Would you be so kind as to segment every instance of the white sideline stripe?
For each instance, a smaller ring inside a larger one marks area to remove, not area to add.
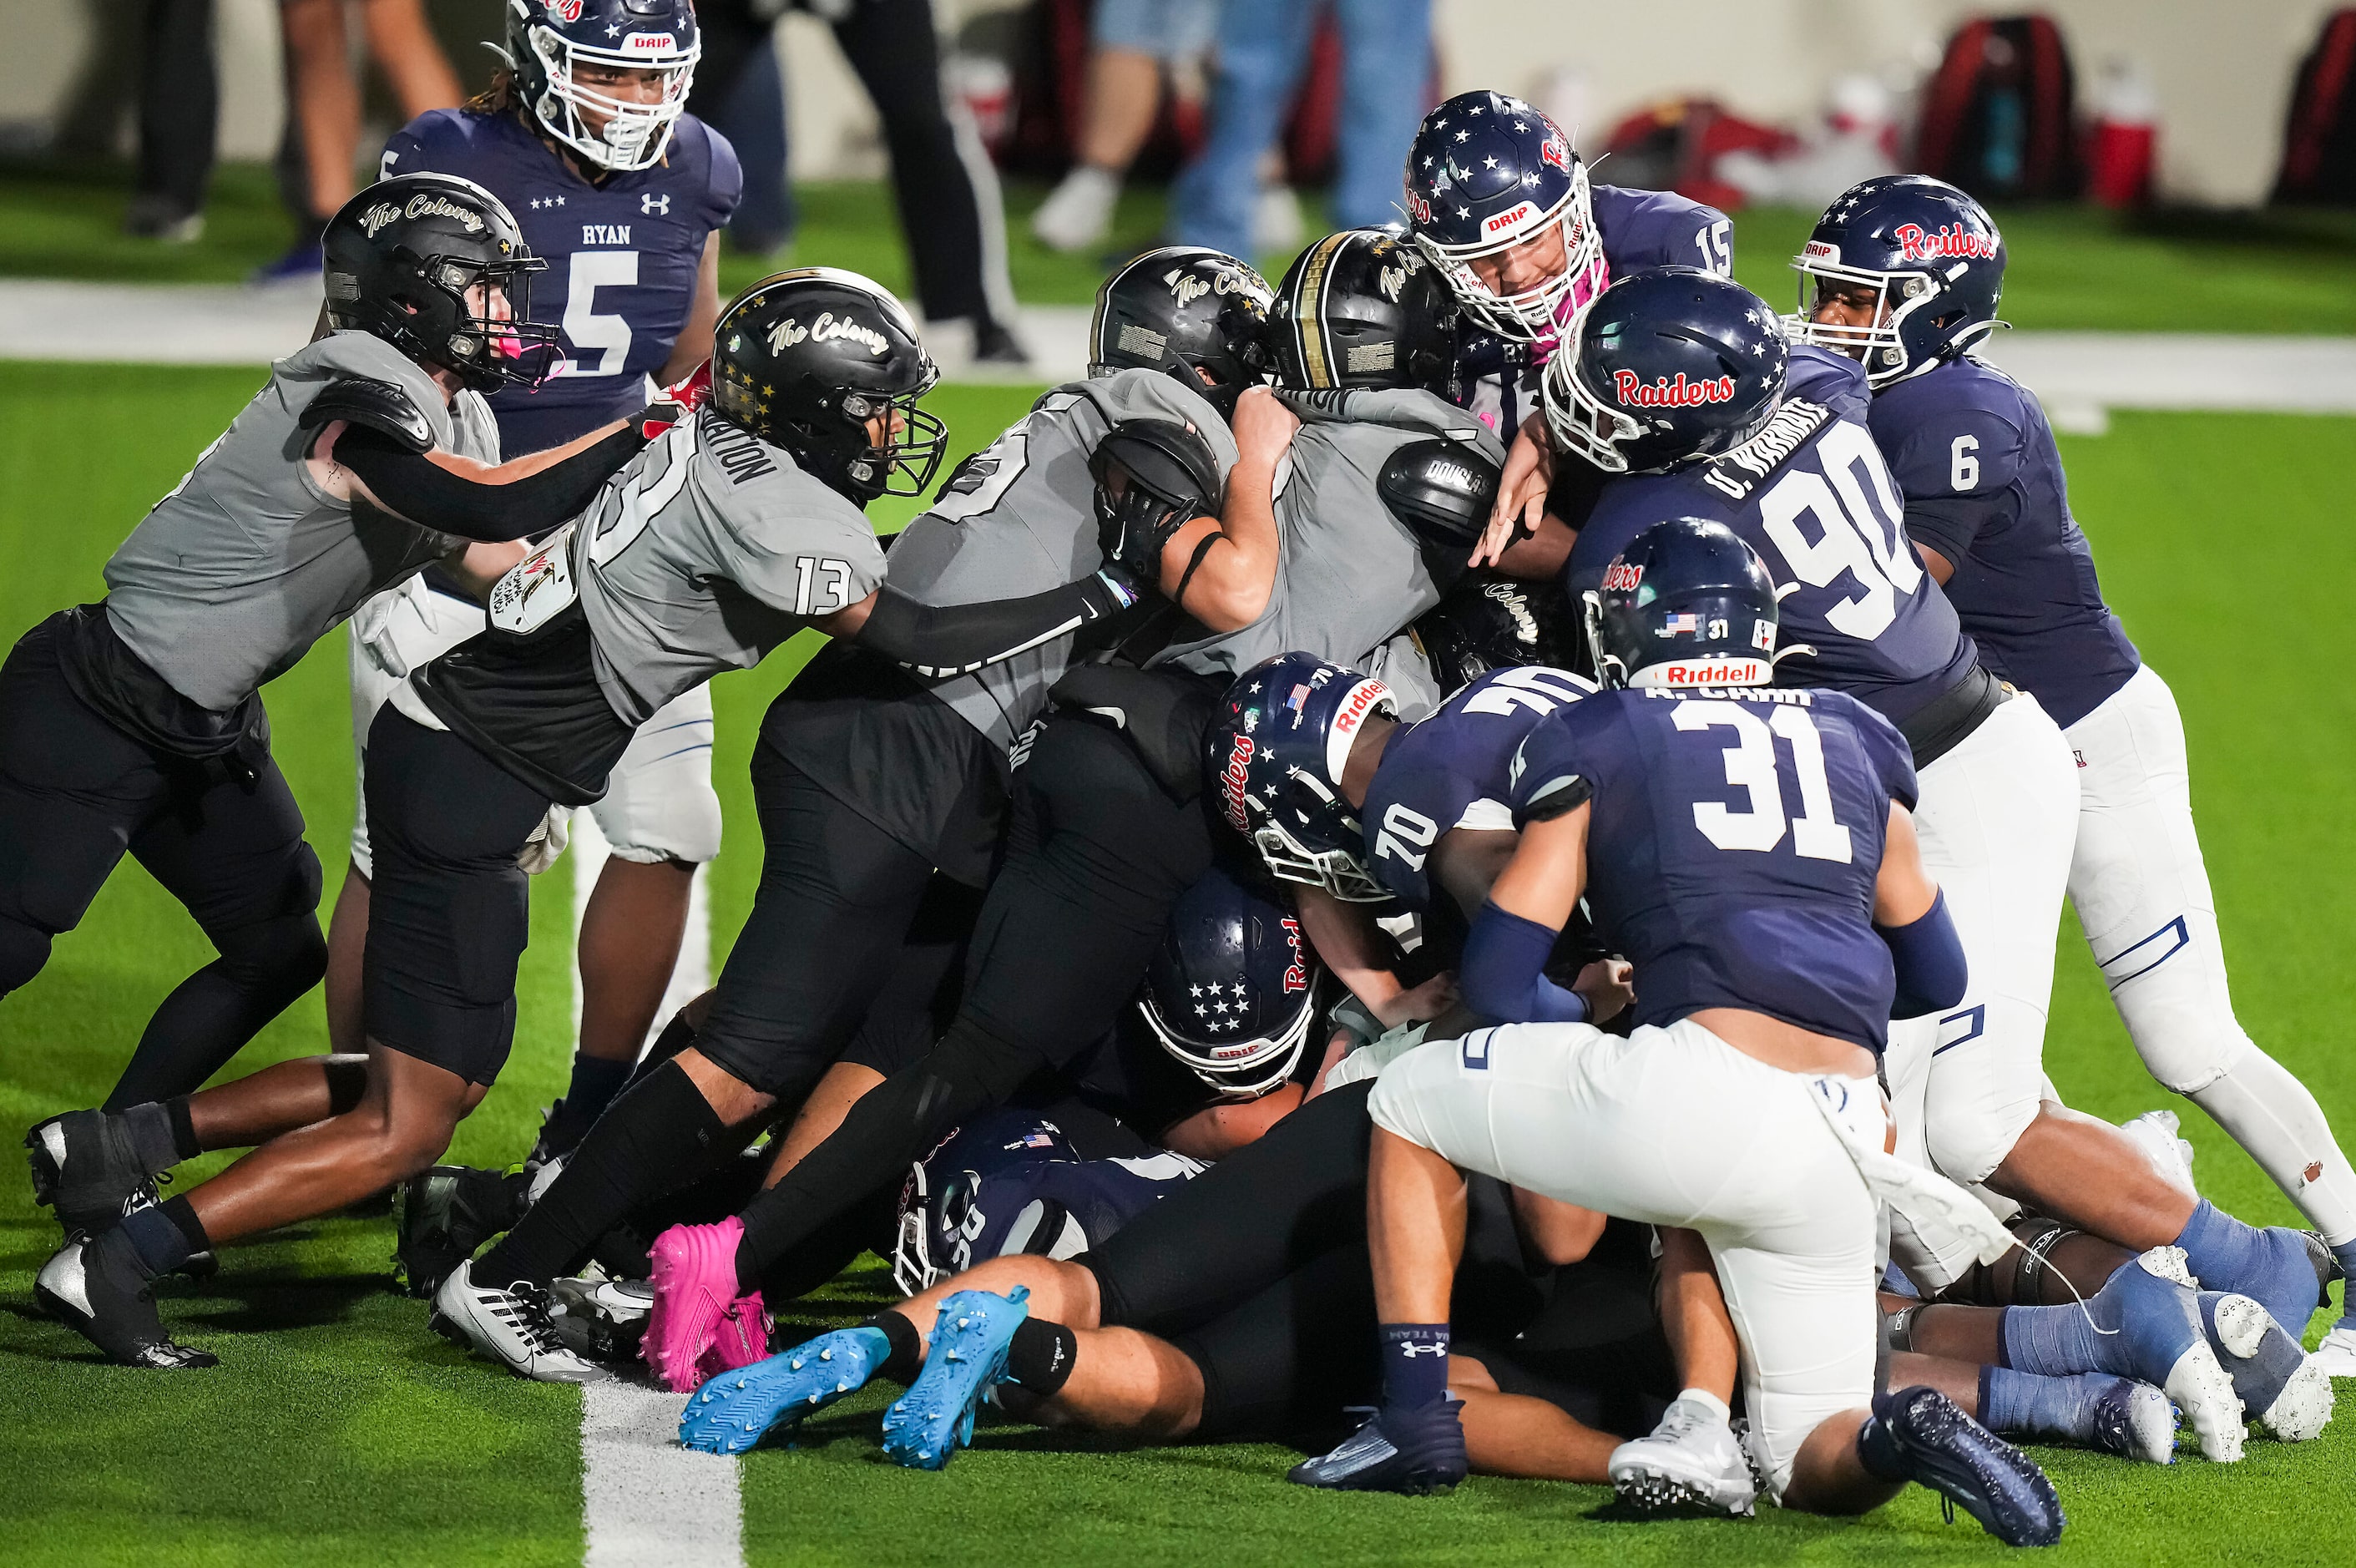
[[[742,1512],[736,1460],[684,1450],[675,1439],[682,1400],[676,1394],[622,1380],[587,1384],[583,1388],[582,1447],[585,1563],[593,1568],[743,1568]],[[680,956],[657,1019],[659,1029],[680,1005],[706,989],[711,966],[708,866],[698,866],[691,886],[690,914]],[[610,851],[590,811],[583,809],[573,815],[569,850],[573,879],[573,924],[576,930]],[[573,978],[573,1013],[577,1038],[582,994],[576,951]]]

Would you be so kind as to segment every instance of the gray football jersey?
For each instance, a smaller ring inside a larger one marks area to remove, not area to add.
[[[321,493],[303,460],[312,435],[297,424],[300,413],[330,381],[351,376],[398,383],[429,421],[439,447],[490,464],[500,460],[497,427],[482,398],[464,390],[448,404],[425,371],[369,333],[341,330],[275,363],[271,380],[123,542],[105,567],[110,618],[123,640],[174,689],[205,709],[225,712],[288,668],[368,596],[401,581],[466,542]]]
[[[1102,566],[1087,457],[1114,424],[1132,418],[1162,418],[1191,424],[1207,438],[1225,474],[1237,459],[1233,435],[1207,401],[1166,373],[1130,368],[1107,378],[1069,383],[1046,393],[1027,415],[958,470],[936,501],[893,542],[887,577],[895,590],[927,607],[988,603],[1040,594],[1086,576]],[[1003,748],[1046,708],[1048,690],[1065,671],[1075,639],[1067,635],[979,671],[935,685],[932,693]]]
[[[865,599],[884,580],[884,556],[869,521],[857,506],[798,467],[789,455],[707,411],[672,428],[611,478],[574,530],[568,565],[594,636],[595,673],[615,712],[635,726],[668,701],[729,668],[749,668],[810,622]]]
[[[1228,678],[1278,653],[1301,651],[1355,669],[1367,670],[1383,645],[1439,602],[1440,592],[1424,564],[1418,539],[1380,498],[1376,481],[1386,461],[1404,444],[1446,435],[1497,465],[1504,461],[1504,447],[1476,417],[1430,393],[1412,391],[1363,391],[1285,400],[1304,420],[1275,477],[1280,556],[1268,608],[1256,622],[1237,630],[1168,646],[1146,661]]]

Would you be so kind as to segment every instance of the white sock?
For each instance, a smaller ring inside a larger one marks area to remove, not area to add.
[[[2297,1079],[2262,1050],[2253,1047],[2229,1073],[2189,1097],[2231,1134],[2321,1232],[2327,1244],[2336,1249],[2356,1240],[2356,1170],[2340,1149],[2315,1097]]]

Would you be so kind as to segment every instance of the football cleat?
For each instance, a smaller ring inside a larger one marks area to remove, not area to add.
[[[194,1369],[216,1366],[219,1359],[209,1352],[175,1344],[165,1329],[153,1300],[152,1285],[124,1238],[112,1234],[96,1238],[76,1234],[43,1265],[35,1281],[35,1298],[43,1310],[79,1332],[115,1364],[153,1369]]]
[[[2108,1369],[2160,1387],[2191,1423],[2203,1455],[2212,1461],[2229,1463],[2242,1459],[2244,1434],[2242,1402],[2205,1336],[2195,1286],[2180,1248],[2154,1248],[2115,1272],[2096,1297],[2109,1297],[2117,1314],[2121,1364]]]
[[[2150,1384],[2116,1377],[2094,1401],[2091,1412],[2091,1443],[2098,1450],[2144,1463],[2166,1465],[2173,1462],[2178,1424],[2173,1404],[2163,1391]]]
[[[487,1240],[511,1228],[521,1213],[513,1197],[514,1183],[505,1173],[455,1165],[436,1165],[402,1182],[397,1191],[395,1208],[396,1236],[395,1265],[409,1296],[430,1299],[453,1270],[474,1256]]]
[[[1621,1444],[1608,1458],[1608,1472],[1618,1500],[1636,1513],[1648,1515],[1695,1509],[1725,1516],[1751,1516],[1755,1508],[1756,1484],[1740,1444],[1725,1417],[1700,1402],[1681,1398],[1672,1403],[1652,1434]]]
[[[887,1410],[884,1419],[882,1446],[885,1456],[905,1466],[939,1471],[970,1440],[981,1400],[1004,1379],[1006,1357],[1015,1331],[1028,1316],[1028,1289],[1019,1286],[1010,1295],[975,1290],[954,1292],[942,1300],[924,1365],[916,1381]]]
[[[691,1399],[680,1421],[680,1440],[685,1447],[730,1455],[749,1450],[773,1430],[791,1431],[808,1417],[864,1387],[880,1365],[872,1356],[872,1342],[881,1337],[871,1330],[850,1329],[829,1333],[755,1364],[723,1372],[708,1380]]]
[[[641,1359],[662,1384],[677,1392],[691,1392],[716,1372],[757,1361],[766,1355],[767,1321],[759,1292],[737,1295],[736,1251],[744,1230],[741,1219],[733,1216],[714,1225],[675,1225],[659,1237],[650,1251],[653,1300],[640,1347]]]
[[[1388,1404],[1377,1410],[1356,1432],[1327,1454],[1302,1461],[1288,1472],[1288,1481],[1323,1489],[1388,1491],[1407,1495],[1428,1495],[1451,1489],[1470,1471],[1460,1416],[1462,1401],[1445,1398],[1413,1409]]]
[[[2331,1380],[2318,1358],[2305,1355],[2298,1342],[2256,1302],[2245,1296],[2204,1291],[2198,1295],[2208,1339],[2232,1380],[2245,1413],[2270,1435],[2285,1442],[2305,1442],[2317,1436],[2330,1418],[2333,1403]]]
[[[1858,1435],[1859,1451],[1871,1473],[1893,1479],[1902,1477],[1928,1487],[1972,1515],[1988,1533],[2012,1546],[2048,1546],[2059,1541],[2067,1520],[2051,1483],[2038,1466],[2018,1449],[1993,1434],[1936,1390],[1919,1386],[1875,1396],[1873,1412]]]
[[[2174,1112],[2162,1109],[2145,1112],[2118,1125],[2148,1161],[2158,1176],[2190,1197],[2199,1197],[2190,1169],[2196,1154],[2192,1144],[2179,1135],[2179,1119]]]
[[[654,1295],[650,1283],[641,1280],[615,1280],[599,1273],[556,1279],[551,1285],[552,1323],[561,1338],[579,1354],[599,1362],[628,1362],[637,1360]]]
[[[2326,1334],[2314,1354],[2315,1359],[2329,1377],[2335,1379],[2356,1379],[2356,1321],[2344,1317]]]
[[[450,1273],[435,1294],[432,1327],[445,1337],[500,1363],[519,1377],[544,1381],[587,1382],[609,1380],[614,1374],[564,1345],[552,1323],[548,1293],[524,1281],[504,1288],[477,1284],[471,1278],[472,1262],[461,1263]]]
[[[156,1186],[137,1157],[123,1119],[90,1109],[55,1115],[35,1125],[25,1137],[37,1205],[53,1208],[65,1232],[94,1234],[112,1228],[127,1213],[156,1202]]]

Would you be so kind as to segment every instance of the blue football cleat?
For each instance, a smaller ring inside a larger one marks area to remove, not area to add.
[[[942,1301],[921,1373],[903,1396],[889,1407],[883,1421],[883,1450],[886,1457],[904,1466],[939,1471],[969,1441],[981,1401],[1004,1378],[1007,1353],[1016,1329],[1027,1317],[1028,1289],[1019,1286],[1010,1296],[975,1289],[952,1293]]]
[[[1462,1401],[1449,1398],[1410,1409],[1387,1405],[1380,1409],[1350,1437],[1328,1454],[1301,1462],[1288,1473],[1289,1481],[1324,1489],[1376,1490],[1422,1496],[1447,1490],[1464,1478],[1470,1467],[1460,1417]]]
[[[1927,1387],[1919,1386],[1875,1397],[1874,1413],[1858,1434],[1859,1452],[1869,1470],[1889,1479],[1904,1478],[1924,1486],[1972,1515],[1987,1532],[2011,1546],[2044,1546],[2058,1543],[2067,1521],[2052,1485],[2038,1466],[2019,1450],[1987,1430],[1944,1395]]]
[[[2088,1305],[2118,1326],[2105,1337],[2105,1370],[2159,1387],[2190,1420],[2205,1457],[2228,1464],[2242,1459],[2244,1434],[2242,1402],[2205,1335],[2196,1292],[2180,1249],[2156,1248],[2117,1269]]]
[[[774,1427],[792,1428],[809,1416],[864,1387],[881,1363],[872,1346],[884,1337],[875,1329],[856,1328],[829,1333],[752,1365],[716,1374],[690,1398],[679,1426],[681,1444],[707,1453],[732,1455],[750,1450]]]

